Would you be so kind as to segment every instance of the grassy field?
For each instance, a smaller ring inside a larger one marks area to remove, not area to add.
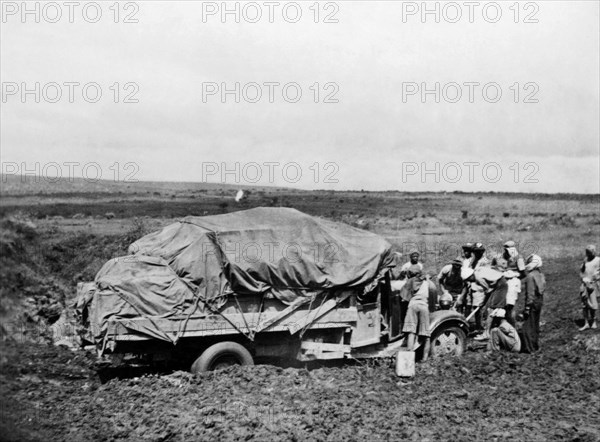
[[[459,253],[461,244],[467,241],[480,241],[486,245],[488,257],[498,253],[506,239],[514,240],[523,254],[536,252],[544,259],[571,258],[569,271],[576,272],[586,244],[598,242],[600,229],[600,195],[495,194],[371,192],[355,191],[339,192],[260,187],[245,187],[246,197],[240,203],[233,199],[239,187],[201,183],[118,183],[107,181],[91,183],[83,180],[48,182],[42,178],[25,182],[14,176],[2,176],[0,219],[0,244],[2,255],[0,315],[4,318],[12,317],[11,310],[27,299],[43,312],[58,299],[60,304],[72,298],[77,282],[91,279],[106,260],[126,253],[128,245],[141,236],[188,215],[198,216],[230,212],[259,206],[288,207],[378,233],[388,239],[396,250],[405,254],[414,249],[420,250],[427,272],[434,273]]]

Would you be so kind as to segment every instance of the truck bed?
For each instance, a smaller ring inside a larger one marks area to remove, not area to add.
[[[153,339],[146,331],[153,325],[162,331],[174,342],[182,338],[202,337],[241,334],[252,337],[259,333],[288,331],[292,335],[304,329],[318,329],[355,327],[359,321],[364,307],[357,303],[355,292],[348,291],[340,293],[309,303],[309,299],[300,299],[288,306],[277,299],[266,300],[248,299],[241,301],[229,301],[219,313],[207,311],[203,314],[165,318],[155,318],[141,317],[126,319],[113,319],[108,322],[106,341],[141,341]]]

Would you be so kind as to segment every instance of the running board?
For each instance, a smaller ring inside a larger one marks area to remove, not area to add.
[[[393,357],[397,354],[400,349],[404,347],[406,340],[407,339],[403,338],[388,345],[382,349],[375,349],[371,351],[353,352],[345,357],[355,359],[372,358],[380,358]],[[418,348],[418,346],[414,349]]]

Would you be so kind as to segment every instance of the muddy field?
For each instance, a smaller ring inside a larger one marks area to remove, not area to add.
[[[5,341],[2,346],[2,435],[4,440],[253,440],[557,440],[594,441],[600,439],[600,332],[577,333],[578,302],[569,294],[577,279],[562,270],[569,264],[557,260],[547,267],[549,289],[543,316],[542,351],[535,355],[487,354],[481,350],[471,350],[460,360],[432,361],[418,365],[417,377],[403,381],[395,376],[388,360],[377,364],[364,362],[287,368],[270,365],[239,367],[196,377],[182,371],[154,373],[130,372],[113,373],[102,384],[90,355],[40,344],[21,345]]]
[[[476,237],[495,242],[511,237],[518,241],[536,241],[543,258],[548,285],[542,317],[542,351],[535,355],[488,354],[471,342],[467,354],[459,360],[431,361],[417,365],[417,377],[405,381],[395,376],[390,361],[361,361],[323,365],[313,364],[290,367],[275,363],[229,369],[196,377],[170,367],[159,371],[98,371],[93,355],[50,345],[47,326],[56,321],[72,300],[77,281],[91,279],[105,260],[123,253],[129,243],[141,235],[173,220],[165,214],[171,206],[182,212],[233,210],[219,201],[221,190],[211,190],[206,195],[208,203],[176,197],[127,205],[109,198],[103,203],[78,194],[82,202],[69,204],[70,196],[60,196],[61,206],[39,195],[5,197],[1,221],[1,275],[0,410],[0,439],[5,440],[516,440],[600,441],[600,331],[577,332],[580,308],[577,292],[581,245],[599,240],[598,199],[594,197],[531,198],[528,205],[510,196],[480,196],[446,195],[411,197],[381,194],[366,197],[377,204],[364,205],[363,194],[293,193],[283,195],[277,190],[245,203],[251,207],[276,198],[296,202],[290,206],[324,207],[321,215],[374,230],[401,246],[400,237],[430,245],[434,241],[458,242]],[[447,259],[440,253],[427,256],[426,269],[434,273]],[[27,333],[17,333],[6,324],[18,321],[27,325]],[[115,218],[99,216],[113,207],[128,210]],[[143,219],[146,204],[162,209]]]

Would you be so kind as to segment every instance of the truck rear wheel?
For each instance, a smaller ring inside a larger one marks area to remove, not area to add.
[[[463,330],[458,327],[448,327],[446,328],[439,328],[432,334],[430,344],[430,355],[435,358],[441,357],[452,356],[461,357],[466,348],[466,336]]]
[[[225,341],[213,345],[205,350],[196,360],[192,365],[191,372],[195,374],[203,372],[217,370],[234,365],[255,365],[251,354],[245,347],[238,343],[230,341]]]

